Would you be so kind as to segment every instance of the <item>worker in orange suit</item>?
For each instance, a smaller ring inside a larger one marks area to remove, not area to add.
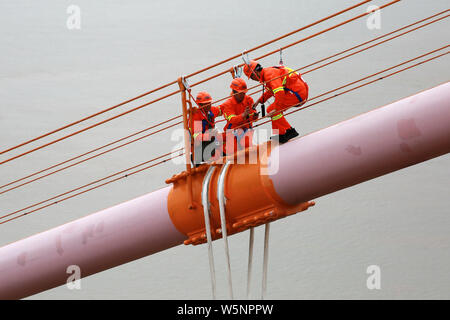
[[[192,107],[191,116],[189,120],[190,124],[189,129],[194,141],[194,157],[191,153],[191,158],[194,165],[197,166],[209,160],[216,155],[221,157],[221,148],[217,147],[221,144],[221,135],[218,135],[217,130],[215,127],[215,119],[222,114],[220,108],[211,105],[212,99],[211,95],[207,91],[202,91],[197,94],[195,103],[199,106],[197,107]]]
[[[226,155],[237,151],[239,149],[247,148],[252,145],[253,130],[252,129],[252,122],[258,118],[258,114],[255,108],[253,107],[254,101],[250,96],[246,95],[247,91],[248,91],[246,82],[241,78],[236,78],[231,81],[230,87],[232,90],[231,97],[224,102],[220,107],[227,122],[224,129],[225,131],[225,135],[224,140],[226,141],[225,150]]]
[[[255,108],[259,103],[263,103],[272,96],[276,99],[267,109],[268,115],[271,117],[274,134],[279,134],[279,142],[284,143],[300,134],[290,125],[283,115],[283,111],[293,106],[299,106],[305,103],[308,98],[308,84],[302,79],[301,75],[295,72],[291,69],[284,66],[268,67],[264,68],[256,61],[252,60],[250,63],[245,65],[243,70],[247,77],[259,82],[263,84],[265,88],[263,95],[255,102]]]

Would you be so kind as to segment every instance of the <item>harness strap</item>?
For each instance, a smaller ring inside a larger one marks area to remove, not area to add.
[[[298,93],[288,88],[284,88],[284,90],[294,94],[297,98],[299,101],[300,104],[301,102],[302,104],[303,100]]]

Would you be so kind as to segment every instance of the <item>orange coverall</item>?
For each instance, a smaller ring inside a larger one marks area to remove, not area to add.
[[[257,114],[256,110],[253,107],[254,101],[250,96],[246,95],[241,102],[237,102],[234,96],[231,97],[223,103],[220,107],[227,122],[224,128],[225,134],[224,138],[227,142],[234,141],[233,146],[226,145],[224,149],[227,154],[237,151],[238,144],[240,148],[245,148],[251,146],[252,142],[253,131],[249,130],[251,127],[252,120],[256,120]],[[243,115],[246,109],[249,109],[249,115],[247,119]]]
[[[220,107],[211,106],[211,109],[208,111],[204,109],[194,108],[192,109],[192,113],[190,119],[190,125],[189,129],[194,140],[195,160],[192,161],[197,164],[206,161],[216,154],[214,151],[210,154],[206,155],[203,154],[206,147],[212,143],[215,143],[215,137],[210,134],[209,130],[214,129],[215,127],[215,118],[222,114]],[[220,136],[216,138],[222,138]]]
[[[192,109],[192,113],[190,121],[190,131],[193,136],[194,140],[195,141],[210,140],[210,136],[208,130],[215,128],[215,118],[222,114],[220,107],[216,107],[212,106],[209,112],[203,109],[195,108]]]
[[[308,93],[309,89],[307,83],[302,78],[300,74],[296,73],[291,69],[283,66],[275,67],[262,68],[260,82],[265,83],[266,87],[264,94],[259,98],[258,102],[263,103],[268,99],[273,96],[275,97],[275,101],[267,109],[268,114],[274,110],[281,112],[277,112],[272,115],[272,130],[279,130],[279,134],[283,135],[291,126],[285,118],[282,111],[294,105],[305,102],[308,98]]]

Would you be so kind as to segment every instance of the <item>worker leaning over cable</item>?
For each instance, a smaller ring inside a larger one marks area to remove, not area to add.
[[[279,133],[279,142],[284,143],[300,134],[290,125],[283,115],[283,111],[293,106],[299,106],[305,103],[308,97],[308,84],[302,79],[301,75],[286,67],[282,66],[269,67],[263,68],[257,61],[251,60],[250,63],[245,65],[243,70],[247,77],[259,82],[263,84],[265,88],[263,95],[258,99],[254,106],[255,108],[258,104],[266,102],[270,97],[274,96],[275,100],[267,109],[268,114],[272,120],[272,128],[275,134]]]
[[[222,114],[220,107],[215,107],[211,105],[212,99],[211,95],[207,91],[202,91],[197,94],[195,103],[199,106],[197,107],[193,107],[191,113],[189,129],[194,141],[194,155],[191,154],[191,159],[194,165],[197,166],[215,156],[219,157],[222,156],[221,149],[217,146],[221,145],[221,135],[218,134],[215,126],[216,118]]]
[[[253,130],[252,129],[252,122],[258,118],[258,114],[255,108],[253,107],[254,101],[250,96],[246,95],[247,91],[248,91],[246,82],[241,78],[236,78],[231,81],[230,87],[232,90],[231,97],[224,102],[220,107],[227,122],[224,128],[225,134],[224,140],[226,141],[224,151],[227,155],[235,152],[239,149],[247,148],[252,145]]]

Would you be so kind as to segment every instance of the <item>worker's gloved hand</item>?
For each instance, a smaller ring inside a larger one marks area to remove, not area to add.
[[[253,108],[255,109],[258,105],[260,103],[259,100],[255,102],[252,107]]]
[[[259,118],[259,114],[261,113],[257,112],[253,114],[253,120],[255,120]]]

